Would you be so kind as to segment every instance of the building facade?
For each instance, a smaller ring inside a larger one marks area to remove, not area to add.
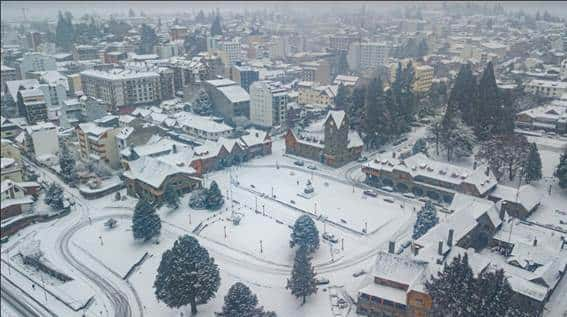
[[[250,119],[252,123],[260,126],[267,127],[279,126],[286,122],[286,113],[288,96],[287,89],[283,88],[279,83],[267,81],[256,81],[250,88]]]

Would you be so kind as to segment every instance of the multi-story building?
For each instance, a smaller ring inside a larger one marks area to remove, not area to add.
[[[340,167],[347,163],[359,159],[364,145],[358,133],[350,130],[348,117],[344,111],[330,111],[325,119],[314,124],[303,132],[298,133],[289,128],[285,136],[286,153],[303,157],[312,160],[320,162],[333,167]]]
[[[401,192],[410,192],[418,196],[426,196],[435,200],[451,202],[456,192],[479,197],[486,197],[497,185],[496,179],[488,167],[478,167],[474,169],[470,169],[436,161],[430,159],[421,153],[405,158],[396,158],[379,156],[371,162],[367,163],[362,167],[362,171],[366,176],[366,183],[375,186],[388,186]]]
[[[567,105],[555,104],[551,104],[526,110],[525,110],[516,114],[516,126],[520,128],[538,130],[543,130],[555,132],[561,134],[567,133]]]
[[[334,99],[336,95],[338,87],[337,85],[319,85],[318,83],[302,81],[298,83],[298,96],[297,100],[298,104],[303,105],[310,104],[314,105],[327,106],[334,106]]]
[[[9,81],[13,81],[17,80],[17,72],[15,68],[9,67],[3,64],[0,66],[1,68],[1,76],[0,74],[1,80],[1,85],[0,89],[5,93],[4,89],[5,85],[5,82]]]
[[[379,65],[384,64],[388,56],[389,48],[386,44],[374,42],[368,43],[353,42],[350,46],[347,56],[347,61],[350,69],[358,71],[363,70],[369,68],[375,68]]]
[[[96,60],[100,59],[99,50],[96,46],[88,45],[77,45],[73,47],[73,58],[75,61],[92,60]]]
[[[169,29],[169,36],[171,41],[182,40],[186,39],[185,38],[188,34],[188,28],[186,27],[175,25]]]
[[[318,82],[322,84],[329,84],[331,80],[331,68],[330,64],[327,60],[323,59],[323,60],[309,62],[305,62],[301,64],[302,70],[302,80],[307,81]]]
[[[283,125],[286,121],[286,112],[288,96],[288,89],[281,86],[281,83],[266,81],[257,81],[250,86],[250,119],[253,124],[265,127],[271,127]]]
[[[1,138],[4,139],[12,139],[16,137],[22,130],[18,125],[14,123],[10,120],[2,116],[0,117],[1,121],[0,126]]]
[[[525,91],[531,94],[539,95],[545,97],[553,98],[557,98],[557,99],[561,98],[563,94],[567,93],[567,82],[556,81],[544,80],[533,80],[528,82],[525,87]]]
[[[432,85],[434,72],[434,68],[428,65],[417,65],[413,64],[414,76],[412,86],[413,90],[418,93],[424,93],[430,90]],[[399,64],[406,68],[410,60],[408,59],[399,62],[390,64],[390,82],[394,82],[396,78]]]
[[[217,80],[209,80],[204,83],[204,87],[211,99],[216,113],[220,114],[229,122],[234,122],[234,117],[239,117],[250,118],[250,97],[248,93],[234,81],[227,79],[219,79]]]
[[[233,132],[233,128],[224,123],[215,121],[210,117],[206,117],[187,112],[180,112],[174,115],[178,125],[183,132],[193,137],[201,139],[215,141],[222,137],[228,137]]]
[[[25,130],[25,137],[24,144],[25,152],[29,155],[39,159],[46,156],[56,156],[59,150],[59,142],[57,130],[57,127],[51,123],[42,122],[35,125],[27,126]]]
[[[103,55],[103,62],[107,64],[117,64],[127,59],[127,54],[126,52],[112,51],[110,52],[105,52]]]
[[[9,179],[16,182],[22,182],[22,170],[21,163],[12,158],[4,157],[0,157],[0,181],[4,182],[2,181]]]
[[[259,80],[259,71],[255,70],[249,66],[234,65],[231,67],[230,78],[236,82],[243,88],[247,91],[251,90],[250,89],[250,85],[254,82]]]
[[[19,108],[17,104],[18,96],[18,91],[21,89],[34,89],[39,87],[39,82],[35,79],[29,79],[27,80],[17,80],[9,81],[5,82],[3,87],[4,97],[3,101],[1,105],[2,115],[10,118],[13,117],[23,116],[25,114],[19,112]]]
[[[19,114],[24,116],[29,124],[34,124],[41,121],[48,121],[48,113],[47,102],[44,94],[42,90],[38,88],[33,88],[31,89],[22,89],[18,91],[17,96],[17,103]]]
[[[332,35],[330,36],[329,37],[329,46],[331,50],[348,52],[346,51],[348,51],[351,44],[351,43],[355,41],[355,37],[348,35]]]
[[[22,79],[28,79],[29,77],[28,72],[47,71],[57,71],[56,59],[52,56],[33,52],[35,53],[28,53],[23,56],[19,66],[20,71],[20,75]]]
[[[81,78],[80,74],[76,73],[78,74],[73,74],[67,75],[67,78],[69,90],[69,95],[74,96],[72,95],[77,95],[77,92],[82,92]]]
[[[161,100],[161,89],[160,74],[152,71],[148,72],[139,72],[128,70],[123,70],[115,69],[110,71],[105,71],[87,70],[80,73],[81,77],[81,85],[83,89],[83,93],[87,96],[103,100],[103,102],[114,107],[135,106],[147,104],[156,103]]]
[[[104,117],[93,122],[81,123],[75,129],[79,142],[79,149],[80,159],[85,162],[94,161],[100,161],[105,163],[112,168],[116,169],[120,167],[120,162],[116,136],[119,134],[122,129],[118,127],[118,117],[105,119]],[[114,118],[116,122],[113,122]]]
[[[219,54],[225,66],[229,67],[235,64],[235,62],[242,60],[241,53],[241,45],[239,41],[234,40],[232,41],[222,41],[219,45]]]
[[[338,75],[333,82],[333,84],[337,86],[341,84],[348,88],[354,87],[359,84],[359,77],[355,76],[339,75]]]
[[[162,44],[154,47],[154,53],[159,56],[159,58],[163,59],[167,59],[179,55],[179,50],[176,44],[174,43],[165,43],[167,44]]]

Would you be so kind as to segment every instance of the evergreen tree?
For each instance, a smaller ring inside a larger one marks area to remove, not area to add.
[[[246,317],[258,317],[263,316],[263,308],[257,306],[258,303],[257,296],[253,294],[249,287],[242,283],[238,282],[229,287],[228,293],[224,298],[224,304],[222,310],[222,316],[231,317],[231,316]]]
[[[556,169],[554,175],[558,178],[559,182],[559,186],[562,188],[567,188],[567,151],[560,156],[560,160],[559,164]]]
[[[427,142],[425,138],[419,138],[415,143],[412,148],[412,154],[423,153],[427,155]]]
[[[366,88],[363,84],[358,86],[354,87],[350,100],[349,108],[346,110],[349,115],[351,128],[356,130],[360,132],[363,118],[363,114],[365,109],[365,104]]]
[[[448,107],[459,110],[464,122],[471,127],[475,122],[475,118],[477,114],[476,91],[477,90],[476,83],[476,79],[472,72],[471,64],[462,64],[452,89],[451,90],[448,102]]]
[[[417,240],[438,223],[439,220],[437,216],[435,208],[431,201],[427,201],[423,207],[419,211],[417,215],[417,219],[414,225],[413,230],[412,239]]]
[[[507,174],[510,180],[513,180],[519,169],[523,167],[528,157],[529,149],[528,142],[525,136],[517,134],[510,134],[506,135],[499,135],[481,143],[478,151],[476,154],[476,159],[487,163],[498,181],[503,176]]]
[[[381,78],[373,78],[366,91],[365,105],[366,111],[363,123],[363,130],[366,136],[366,143],[370,148],[374,148],[384,143],[389,135],[389,128],[390,114],[386,109],[382,83]]]
[[[56,46],[61,48],[67,51],[71,50],[73,46],[74,33],[74,29],[72,21],[72,17],[71,13],[67,12],[64,14],[60,11],[58,15],[58,20],[56,28],[55,39]]]
[[[474,284],[474,295],[471,299],[472,308],[474,312],[472,316],[505,316],[511,305],[511,299],[513,292],[508,283],[504,275],[504,271],[501,269],[496,271],[486,270],[480,273]]]
[[[304,248],[309,253],[311,253],[318,249],[320,244],[319,237],[319,233],[317,228],[314,222],[310,216],[306,215],[302,215],[295,221],[291,235],[290,246],[292,249],[297,244],[300,248]]]
[[[172,186],[168,184],[165,189],[164,192],[164,200],[169,208],[176,209],[179,207],[180,200],[180,196],[178,191]]]
[[[213,181],[211,184],[209,189],[208,189],[205,201],[206,208],[209,210],[217,210],[221,208],[224,203],[224,199],[216,181]]]
[[[176,308],[190,304],[192,314],[197,314],[197,305],[206,303],[214,297],[220,285],[220,276],[218,267],[213,258],[209,256],[208,251],[200,245],[198,241],[193,237],[185,235],[176,240],[172,248],[163,253],[154,284],[155,294],[158,300],[162,301],[168,306],[172,308]]]
[[[458,111],[455,104],[449,104],[439,126],[438,136],[439,138],[438,142],[442,144],[446,150],[448,162],[454,157],[463,157],[472,155],[475,139],[472,130],[464,124],[458,115]]]
[[[212,113],[212,105],[210,101],[208,93],[204,89],[200,89],[198,98],[194,101],[193,111],[197,114],[205,116],[213,114]]]
[[[211,26],[211,35],[214,36],[219,35],[223,35],[223,33],[219,15],[216,15]]]
[[[491,136],[510,129],[510,120],[513,120],[511,110],[511,105],[508,105],[505,97],[499,89],[496,83],[493,66],[489,61],[480,79],[478,88],[477,111],[477,115],[475,129],[476,136],[481,140],[486,140]]]
[[[64,181],[68,184],[74,184],[78,179],[76,171],[76,162],[74,158],[70,152],[67,146],[64,142],[61,142],[59,157],[59,164],[60,168]]]
[[[55,183],[51,183],[48,188],[45,195],[44,202],[53,209],[56,210],[60,210],[64,208],[64,196],[63,189],[59,185]]]
[[[159,44],[159,40],[153,28],[146,24],[142,24],[141,31],[141,40],[140,45],[138,50],[140,55],[141,54],[152,54],[153,52],[154,46],[158,45]]]
[[[524,172],[524,179],[529,183],[533,181],[540,180],[542,177],[542,163],[540,155],[536,143],[529,143],[529,150],[527,158],[523,172]]]
[[[347,87],[346,87],[341,83],[340,82],[335,99],[335,109],[338,110],[345,110],[348,108],[349,98],[349,91]]]
[[[339,51],[337,55],[337,59],[335,69],[335,75],[347,75],[349,72],[349,68],[347,60],[347,52],[343,51]]]
[[[295,259],[290,279],[287,280],[286,288],[291,290],[291,293],[298,298],[302,298],[302,304],[306,303],[306,297],[317,292],[315,273],[306,249],[302,247],[296,252]]]
[[[431,280],[426,282],[425,286],[433,301],[432,310],[440,316],[476,316],[468,312],[471,310],[469,303],[473,297],[474,293],[474,278],[472,270],[468,262],[468,256],[466,253],[462,258],[460,254],[452,260],[450,264],[445,263],[443,270],[438,272],[436,277],[431,276]]]
[[[142,239],[145,241],[147,241],[153,237],[159,235],[161,228],[161,221],[159,215],[156,213],[155,208],[143,199],[140,199],[137,203],[133,214],[132,223],[132,230],[134,239]]]

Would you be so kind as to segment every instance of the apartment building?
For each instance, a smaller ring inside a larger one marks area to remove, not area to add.
[[[1,82],[1,89],[4,90],[5,84],[5,82],[9,81],[13,81],[17,80],[17,73],[16,69],[2,64],[0,67],[1,67],[1,76],[0,74]]]
[[[109,71],[86,70],[80,73],[81,77],[81,84],[84,95],[103,100],[103,102],[114,107],[135,106],[159,102],[161,99],[161,91],[160,74],[152,71],[147,72],[143,71],[139,72],[128,70],[114,69]]]
[[[225,118],[229,122],[233,122],[234,117],[239,117],[250,118],[250,97],[248,93],[234,81],[227,79],[219,79],[217,80],[209,80],[204,83],[204,87],[209,95],[214,106],[214,110]]]
[[[329,46],[331,50],[339,51],[343,51],[345,52],[349,50],[351,43],[355,42],[355,38],[354,36],[346,35],[332,35],[330,36],[329,37]]]
[[[232,41],[223,41],[219,43],[219,54],[225,66],[229,67],[237,62],[242,60],[241,53],[241,45],[239,41],[234,40]]]
[[[288,89],[281,86],[281,83],[269,81],[257,81],[250,86],[250,119],[252,123],[260,126],[267,127],[279,126],[286,122],[286,112],[288,96]]]
[[[96,60],[100,59],[99,49],[95,46],[89,45],[77,45],[73,47],[73,58],[75,61],[92,60]]]
[[[337,85],[321,85],[318,83],[302,81],[298,83],[298,96],[297,100],[298,104],[303,105],[311,104],[314,105],[330,106],[334,106],[334,99],[336,95],[338,87]]]
[[[567,93],[567,82],[556,81],[544,80],[532,80],[526,84],[525,89],[526,92],[532,94],[550,98],[557,98],[557,99],[561,98],[563,94]]]
[[[40,53],[35,52],[33,53],[28,53],[23,56],[21,61],[19,65],[21,79],[28,79],[29,77],[28,72],[47,71],[56,71],[57,69],[55,57],[47,55]]]
[[[249,66],[243,66],[236,64],[238,65],[232,65],[230,73],[230,79],[233,80],[240,85],[244,89],[249,92],[252,83],[259,80],[259,72],[251,67]]]
[[[428,92],[431,88],[433,80],[434,72],[434,68],[428,65],[413,65],[414,71],[414,77],[412,85],[414,92],[419,93],[424,93]],[[390,82],[395,81],[398,67],[400,65],[397,63],[391,63],[390,66]],[[399,62],[404,66],[402,67],[406,67],[410,60],[404,60]]]
[[[18,110],[20,115],[24,116],[29,124],[34,124],[41,121],[48,121],[48,108],[46,99],[44,94],[42,90],[38,88],[32,88],[30,89],[22,89],[18,91],[17,96],[17,104]]]
[[[75,129],[79,142],[79,149],[80,159],[85,162],[92,161],[102,161],[115,170],[120,167],[120,162],[116,136],[119,134],[122,129],[118,127],[118,117],[114,116],[108,116],[91,122],[79,124]]]
[[[302,80],[307,81],[318,82],[322,84],[329,84],[331,80],[331,67],[330,63],[326,60],[317,60],[319,61],[305,62],[300,65],[302,68]]]
[[[347,61],[350,69],[358,71],[363,70],[369,68],[373,68],[378,67],[378,65],[384,64],[388,57],[389,47],[385,43],[371,42],[367,43],[353,42],[350,46],[347,56]]]
[[[53,124],[48,122],[41,122],[35,125],[27,126],[25,130],[24,148],[26,153],[31,156],[39,159],[39,158],[47,156],[56,156],[59,150],[59,143],[57,131],[57,127]]]
[[[188,34],[188,28],[186,27],[175,25],[169,29],[169,36],[171,41],[182,40],[186,39],[185,38]]]

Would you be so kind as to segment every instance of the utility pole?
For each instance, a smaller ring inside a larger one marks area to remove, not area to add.
[[[260,245],[260,253],[263,253],[263,249],[262,240],[259,241]]]

